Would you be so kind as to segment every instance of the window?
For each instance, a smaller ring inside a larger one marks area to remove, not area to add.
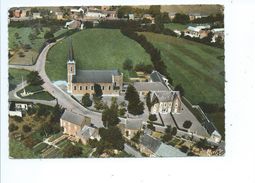
[[[72,65],[70,68],[71,72],[72,70]]]
[[[88,86],[86,86],[85,89],[88,90]]]
[[[104,86],[102,86],[102,90],[104,90]]]
[[[80,86],[80,90],[82,90],[82,86]]]
[[[109,90],[111,90],[111,86],[109,86]]]
[[[74,90],[76,90],[76,86],[74,86]]]
[[[94,86],[91,86],[91,90],[94,90]]]

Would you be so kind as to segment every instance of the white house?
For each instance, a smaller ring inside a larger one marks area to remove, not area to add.
[[[176,114],[180,113],[181,109],[181,99],[179,91],[156,91],[158,92],[153,92],[151,96],[152,107],[151,108],[151,113],[154,114],[160,113],[161,114],[166,114],[171,113]]]

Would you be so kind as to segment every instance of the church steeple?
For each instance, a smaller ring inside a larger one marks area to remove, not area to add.
[[[73,75],[76,75],[76,67],[74,59],[74,54],[73,50],[72,41],[70,37],[68,40],[68,54],[67,69],[67,78],[68,86],[67,91],[70,92],[72,91],[72,81]]]
[[[68,62],[74,62],[74,55],[72,43],[72,39],[70,37],[68,40]]]

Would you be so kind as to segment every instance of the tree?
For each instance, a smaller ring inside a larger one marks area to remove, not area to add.
[[[22,129],[23,131],[23,132],[27,133],[31,131],[31,127],[27,125],[23,125]]]
[[[156,114],[150,114],[149,116],[149,120],[152,121],[156,121],[157,119],[157,118]]]
[[[16,125],[12,123],[9,125],[9,132],[12,132],[18,130],[19,127]]]
[[[101,86],[98,84],[94,84],[94,96],[100,98],[101,98],[103,94],[102,91]]]
[[[185,24],[189,23],[189,16],[185,14],[177,13],[176,13],[174,18],[173,21],[175,23]]]
[[[184,90],[181,84],[177,84],[179,85],[176,85],[174,89],[175,91],[179,91],[181,96],[184,96]]]
[[[150,113],[151,111],[152,104],[151,99],[151,92],[148,92],[146,96],[146,104],[149,111]]]
[[[191,127],[192,123],[191,121],[187,120],[183,123],[183,127],[187,129],[189,129]]]
[[[51,32],[49,31],[44,34],[44,39],[50,39],[54,38],[54,34]]]
[[[133,61],[130,59],[126,59],[123,64],[123,69],[126,70],[131,71],[133,68]]]
[[[114,126],[115,126],[119,123],[118,112],[118,106],[117,101],[113,99],[111,105],[109,109],[108,105],[104,111],[103,110],[102,116],[102,120],[105,127],[108,128]]]
[[[110,149],[114,149],[123,150],[124,148],[124,142],[125,142],[121,133],[121,132],[118,127],[109,127],[108,129],[102,128],[99,129],[99,134],[101,138],[100,142],[101,141],[106,142],[109,144],[108,147],[105,148]]]
[[[93,96],[94,106],[97,110],[102,110],[108,107],[107,106],[102,100],[103,99]]]
[[[92,104],[92,99],[91,101],[90,96],[87,92],[82,98],[82,102],[83,106],[88,107],[90,107]]]
[[[149,13],[153,15],[155,18],[156,15],[160,15],[160,11],[161,7],[160,5],[151,5],[149,9]]]
[[[64,148],[63,153],[63,157],[71,158],[74,157],[80,157],[82,153],[82,148],[76,145],[72,145],[71,143],[69,144],[68,145],[68,146]]]
[[[140,101],[139,95],[135,88],[133,87],[135,86],[129,85],[126,92],[125,96],[125,100],[128,100],[128,111],[130,114],[137,115],[143,114],[144,108],[144,103]]]
[[[162,141],[165,142],[167,142],[171,140],[173,135],[172,131],[173,133],[173,131],[171,127],[172,126],[167,126],[166,130],[165,128],[165,133],[163,137],[162,136]]]
[[[40,85],[44,84],[44,82],[39,75],[40,74],[36,71],[34,71],[30,72],[27,76],[27,82],[32,85]]]

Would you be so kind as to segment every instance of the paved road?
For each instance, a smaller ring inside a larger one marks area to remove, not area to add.
[[[103,123],[101,119],[101,113],[96,112],[88,110],[75,100],[68,94],[66,93],[57,86],[52,83],[48,77],[45,71],[45,66],[47,54],[49,50],[55,43],[49,43],[43,50],[38,57],[36,64],[32,66],[25,66],[11,65],[10,68],[25,69],[30,70],[34,70],[38,71],[39,74],[45,83],[41,86],[48,92],[55,97],[59,105],[60,105],[68,110],[81,115],[85,115],[91,118],[91,123],[98,127],[103,127]],[[123,123],[125,120],[124,118],[120,118],[120,119]],[[129,119],[129,120],[133,120],[134,119]],[[59,39],[57,42],[60,41]],[[36,100],[31,100],[34,101]]]

